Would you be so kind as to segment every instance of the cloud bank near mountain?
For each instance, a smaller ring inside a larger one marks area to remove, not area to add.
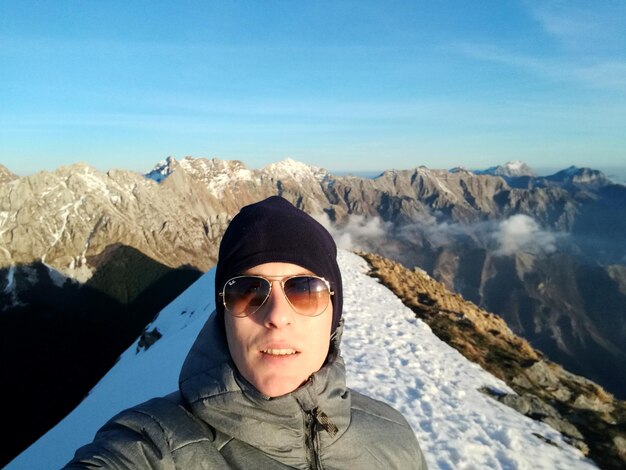
[[[518,214],[498,223],[498,230],[493,234],[498,246],[495,254],[504,255],[512,255],[520,251],[532,254],[551,253],[555,252],[557,248],[557,234],[542,229],[536,221],[527,215]]]
[[[380,217],[369,217],[353,214],[349,215],[347,224],[339,226],[332,223],[326,214],[318,214],[316,218],[331,234],[339,248],[351,251],[370,251],[381,244],[381,239],[394,228],[392,223],[383,221]]]
[[[554,253],[560,241],[565,240],[566,234],[543,229],[535,219],[527,215],[517,214],[500,221],[488,221],[469,223],[452,222],[438,218],[436,214],[426,213],[415,223],[399,225],[383,221],[379,216],[369,217],[358,215],[349,215],[347,223],[340,225],[333,224],[325,213],[315,217],[331,233],[339,248],[354,251],[362,250],[370,251],[381,246],[381,240],[387,239],[384,249],[387,254],[399,252],[400,248],[397,242],[391,240],[388,236],[393,232],[395,238],[412,242],[423,237],[436,247],[441,247],[465,241],[472,241],[498,256],[509,256],[522,252],[536,255]]]

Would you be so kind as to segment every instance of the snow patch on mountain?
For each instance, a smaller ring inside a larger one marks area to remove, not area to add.
[[[235,160],[226,160],[185,157],[179,164],[180,168],[195,179],[202,182],[215,197],[221,197],[226,189],[235,182],[255,181],[256,177],[255,172],[247,168],[241,161]]]
[[[83,180],[87,189],[96,192],[106,195],[110,195],[109,186],[103,177],[101,173],[93,173],[98,171],[90,167],[86,166],[79,169],[83,171],[79,171],[73,174],[77,177]]]
[[[375,279],[367,276],[368,266],[362,258],[340,250],[339,261],[344,281],[344,310],[345,326],[342,349],[346,361],[348,385],[356,390],[391,404],[405,415],[419,439],[430,468],[557,469],[565,470],[597,468],[579,452],[567,444],[558,432],[547,426],[523,416],[478,391],[482,386],[506,393],[513,393],[505,384],[462,356],[442,341],[395,296]],[[180,367],[191,345],[209,314],[214,310],[214,270],[210,270],[162,311],[146,331],[157,329],[161,337],[147,349],[138,347],[138,342],[130,346],[114,367],[98,384],[84,401],[61,422],[9,464],[8,469],[58,468],[71,458],[75,449],[91,440],[96,430],[118,411],[156,396],[164,395],[176,389]]]
[[[13,290],[14,283],[15,269],[15,265],[11,265],[8,270],[7,272],[6,279],[6,283],[5,287],[3,291],[6,294],[11,294]]]
[[[7,230],[6,227],[8,224],[10,218],[13,223],[17,214],[7,211],[0,211],[0,235],[1,235]],[[6,248],[0,246],[0,248],[10,256],[10,254]]]
[[[477,174],[481,174],[499,176],[512,178],[524,176],[537,177],[536,173],[527,165],[523,162],[519,160],[511,161],[504,164],[489,168],[485,170],[478,170],[473,173]]]
[[[279,162],[268,165],[263,168],[262,171],[275,178],[290,178],[298,182],[307,180],[311,178],[320,181],[329,175],[327,171],[321,168],[309,165],[288,158]]]

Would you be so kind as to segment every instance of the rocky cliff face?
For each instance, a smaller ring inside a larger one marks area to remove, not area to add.
[[[242,162],[187,158],[178,161],[170,157],[145,176],[115,169],[104,174],[83,164],[21,178],[7,177],[0,185],[0,267],[40,261],[72,279],[85,282],[96,272],[108,247],[122,243],[169,267],[189,266],[204,271],[215,263],[219,239],[231,217],[244,205],[277,193],[326,223],[345,247],[372,250],[409,266],[420,266],[450,289],[504,317],[514,331],[577,373],[585,373],[619,394],[626,390],[626,369],[616,373],[606,364],[626,364],[626,295],[623,285],[623,267],[626,263],[626,221],[621,208],[626,207],[626,186],[612,185],[599,171],[570,168],[549,177],[539,178],[519,162],[478,175],[466,170],[433,170],[423,167],[401,171],[388,171],[373,179],[332,175],[328,171],[288,160],[257,170],[249,169]],[[0,276],[0,292],[18,285],[7,276]],[[19,296],[12,296],[10,302],[19,302]]]

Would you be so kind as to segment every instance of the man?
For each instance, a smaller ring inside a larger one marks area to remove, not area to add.
[[[215,280],[216,308],[196,340],[182,368],[178,393],[155,399],[118,414],[97,433],[93,442],[79,449],[67,468],[133,468],[184,469],[235,468],[239,469],[334,468],[366,469],[371,468],[425,469],[426,465],[413,431],[403,417],[389,406],[348,389],[345,383],[345,369],[339,348],[342,325],[342,280],[336,260],[336,247],[329,233],[311,217],[282,198],[275,196],[243,208],[230,224],[221,242]]]

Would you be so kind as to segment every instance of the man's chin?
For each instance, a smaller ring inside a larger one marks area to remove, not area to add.
[[[276,398],[292,392],[295,390],[307,380],[294,377],[274,376],[260,380],[253,384],[257,389],[262,394],[272,398]]]

